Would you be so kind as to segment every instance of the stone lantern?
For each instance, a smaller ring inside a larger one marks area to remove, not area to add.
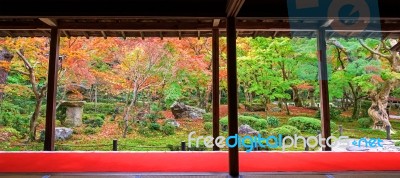
[[[74,127],[81,126],[82,124],[83,106],[85,103],[85,101],[83,101],[83,95],[87,89],[84,86],[76,84],[73,84],[66,86],[66,98],[68,99],[61,104],[66,107],[66,118],[63,124],[65,126],[70,127]]]

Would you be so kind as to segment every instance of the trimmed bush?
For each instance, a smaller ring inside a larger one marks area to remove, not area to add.
[[[253,129],[260,130],[266,129],[268,124],[267,125],[267,121],[264,119],[258,119],[254,117],[250,116],[246,116],[240,115],[238,117],[239,121],[239,125],[243,125],[246,124],[253,128]],[[226,131],[228,127],[228,118],[227,116],[220,119],[220,125],[223,131]]]
[[[277,135],[281,134],[283,137],[288,136],[294,136],[296,133],[297,135],[301,133],[300,130],[295,127],[288,125],[283,125],[283,126],[276,128],[274,128],[271,132],[271,134],[276,136]]]
[[[341,110],[336,108],[330,107],[329,112],[330,110],[330,119],[333,120],[338,120],[342,117],[341,116],[342,111]],[[321,117],[321,115],[320,108],[317,112],[315,117],[320,119]]]
[[[163,133],[166,135],[174,135],[175,133],[175,126],[174,126],[171,124],[165,124],[162,128]]]
[[[84,130],[84,134],[88,135],[92,135],[97,133],[99,130],[98,128],[88,127],[87,126]]]
[[[275,117],[268,117],[267,120],[267,125],[270,127],[278,127],[279,125],[279,120]]]
[[[208,132],[211,132],[213,128],[212,122],[205,122],[204,125],[204,130]]]
[[[212,113],[205,113],[204,115],[203,113],[203,118],[204,122],[212,122]]]
[[[96,103],[98,104],[91,102],[87,102],[89,103],[85,103],[83,107],[84,108],[84,112],[88,114],[95,114],[99,113],[103,114],[108,115],[115,113],[116,109],[116,104],[108,103]]]
[[[160,124],[156,123],[152,123],[149,125],[149,129],[155,131],[159,131],[161,128]]]
[[[258,130],[263,130],[267,129],[267,124],[268,126],[267,120],[262,119],[258,119],[252,128]]]
[[[361,118],[356,122],[358,122],[358,126],[361,128],[370,128],[372,126],[373,122],[374,121],[370,118]]]
[[[316,133],[321,130],[321,121],[317,119],[313,118],[305,117],[293,117],[288,120],[288,124],[297,128],[302,131],[304,131],[310,133]],[[335,123],[333,122],[331,122],[331,131],[333,132],[337,127]]]
[[[102,118],[98,117],[94,117],[90,118],[83,120],[83,123],[87,125],[89,127],[93,127],[93,128],[97,127],[101,127],[104,123],[104,120]]]

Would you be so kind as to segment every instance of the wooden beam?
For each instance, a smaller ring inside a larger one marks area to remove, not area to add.
[[[83,33],[87,40],[88,39],[90,38],[89,34],[85,31]]]
[[[220,115],[219,117],[220,100],[219,79],[219,30],[220,29],[216,28],[211,32],[213,33],[212,40],[212,100],[213,130],[213,138],[219,137],[219,130],[220,132],[219,125],[219,121]],[[213,151],[218,151],[220,150],[218,146],[216,144],[214,139],[214,142]]]
[[[126,35],[124,31],[121,31],[121,35],[124,40],[126,40]]]
[[[256,38],[259,32],[258,31],[254,31],[252,35],[253,40],[255,38]]]
[[[244,4],[245,0],[229,0],[227,6],[226,10],[227,16],[228,17],[236,17],[238,14],[243,4]]]
[[[51,27],[56,27],[57,25],[57,21],[55,19],[47,18],[39,18],[39,20]]]
[[[210,30],[212,27],[212,23],[185,22],[172,22],[166,23],[144,22],[122,22],[118,23],[106,22],[99,22],[95,23],[89,22],[59,22],[58,26],[60,29],[71,30],[114,30],[137,31],[144,31],[151,30],[156,31],[179,30]]]
[[[220,23],[220,19],[214,19],[213,22],[213,27],[216,28],[218,27]]]
[[[42,31],[45,35],[46,37],[50,37],[52,35],[46,30],[42,30]]]
[[[319,69],[319,79],[320,93],[321,127],[321,134],[322,144],[326,146],[321,150],[326,151],[331,151],[331,147],[327,146],[326,139],[331,136],[330,123],[330,113],[329,102],[328,79],[327,57],[326,50],[326,33],[325,28],[320,28],[318,31],[317,42],[318,40],[318,47]]]
[[[101,33],[104,39],[107,39],[107,36],[105,32],[103,31],[101,31]]]
[[[44,151],[54,151],[55,133],[56,106],[57,82],[58,77],[59,55],[60,29],[53,28],[51,31],[50,50],[49,58],[48,77],[47,100],[46,111],[45,134]]]
[[[28,21],[9,21],[11,22],[6,21],[2,21],[1,23],[0,21],[0,29],[3,30],[28,30],[45,29],[50,29],[50,27],[49,26],[45,24],[40,22]]]
[[[140,31],[140,35],[143,41],[145,39],[144,32]]]
[[[238,100],[237,73],[236,38],[236,18],[231,16],[227,18],[226,34],[227,32],[227,74],[228,82],[227,80],[228,86],[228,135],[231,136],[238,134]],[[229,149],[229,172],[230,176],[235,177],[239,176],[239,153],[238,144],[234,147]],[[229,143],[232,145],[234,145],[232,138]]]
[[[69,33],[65,30],[62,30],[62,31],[67,38],[70,39],[71,37]]]
[[[5,33],[8,37],[14,37],[10,31],[6,30],[5,30],[1,32]]]

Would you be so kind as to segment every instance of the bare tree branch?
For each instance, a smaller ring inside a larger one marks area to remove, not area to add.
[[[392,61],[392,57],[391,55],[387,55],[383,54],[378,51],[375,50],[371,48],[365,44],[364,40],[360,39],[359,38],[359,43],[366,49],[372,53],[381,57],[388,59],[390,61]]]

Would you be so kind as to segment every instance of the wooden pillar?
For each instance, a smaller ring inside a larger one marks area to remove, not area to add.
[[[237,76],[236,41],[236,17],[227,17],[227,67],[228,89],[228,130],[229,136],[233,136],[238,133],[238,99],[237,95],[238,91],[237,86]],[[229,148],[229,172],[230,176],[235,177],[239,176],[239,158],[238,145],[233,148]],[[233,145],[235,143],[229,143]],[[234,141],[232,139],[230,141]]]
[[[45,135],[44,150],[47,151],[54,151],[55,131],[56,106],[57,81],[58,75],[59,52],[60,30],[56,28],[51,29],[50,52],[49,58],[48,77],[47,101],[46,112]]]
[[[321,126],[321,130],[322,144],[326,145],[326,147],[321,149],[323,149],[323,151],[331,151],[331,148],[327,146],[325,142],[327,138],[331,136],[330,125],[329,97],[328,86],[328,75],[327,64],[326,43],[326,37],[325,39],[326,33],[325,28],[322,27],[318,29],[318,34],[317,39],[318,43],[318,47],[319,69],[319,80],[320,94]]]
[[[213,32],[212,41],[212,72],[212,100],[213,130],[213,134],[214,140],[219,136],[219,109],[220,105],[219,92],[219,30],[220,29],[216,28],[211,32]],[[214,151],[218,151],[220,150],[218,146],[214,143],[213,150]]]

